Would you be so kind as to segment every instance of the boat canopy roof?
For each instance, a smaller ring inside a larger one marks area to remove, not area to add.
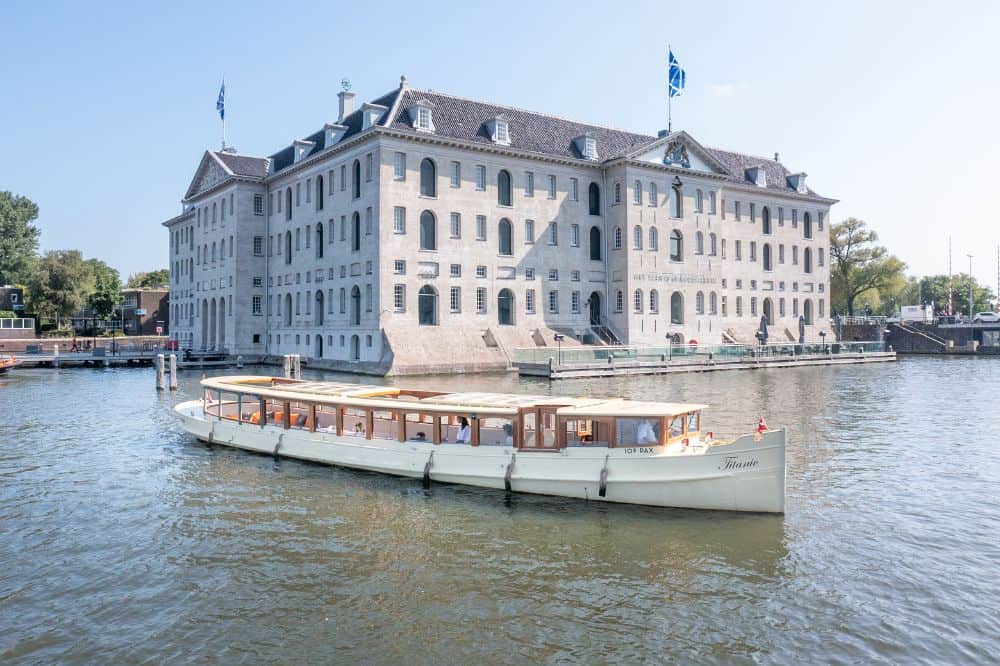
[[[701,404],[625,400],[620,398],[596,398],[478,392],[446,392],[385,386],[288,379],[268,376],[224,376],[204,379],[201,383],[204,388],[272,399],[388,409],[405,409],[428,413],[476,413],[502,415],[514,415],[520,409],[534,407],[555,407],[559,416],[589,418],[605,416],[628,417],[668,417],[702,410],[708,406]]]

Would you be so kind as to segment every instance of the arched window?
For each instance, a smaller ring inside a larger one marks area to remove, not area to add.
[[[359,212],[354,212],[352,216],[351,238],[352,250],[355,251],[359,251],[361,243],[361,221]]]
[[[650,313],[658,313],[659,307],[658,291],[655,289],[651,289],[649,296],[649,309]]]
[[[766,271],[773,271],[772,254],[772,250],[770,244],[765,243],[762,249],[762,253],[763,269]]]
[[[658,251],[658,230],[654,227],[650,227],[649,232],[649,250],[654,251]]]
[[[809,239],[813,238],[812,224],[811,215],[806,211],[803,216],[803,232],[804,238]]]
[[[671,308],[670,315],[672,324],[684,324],[683,295],[679,292],[676,291],[672,293],[670,304]]]
[[[288,187],[285,194],[286,203],[285,208],[286,208],[285,213],[286,220],[291,220],[292,216],[292,189]]]
[[[285,294],[285,303],[284,322],[285,326],[291,326],[292,322],[292,298],[290,293]]]
[[[806,325],[811,325],[814,323],[813,316],[813,305],[811,299],[805,299],[803,303],[803,315]]]
[[[514,297],[513,293],[510,289],[504,288],[499,291],[498,296],[498,324],[501,325],[509,326],[514,324]]]
[[[418,291],[418,323],[421,325],[434,326],[438,325],[437,306],[438,308],[438,294],[434,287],[430,285],[425,285]]]
[[[812,273],[812,252],[811,248],[806,247],[803,252],[803,267],[805,273]],[[213,252],[214,255],[214,249]]]
[[[623,308],[623,293],[620,289],[616,291],[615,310],[617,312],[622,312]]]
[[[598,261],[602,259],[601,234],[601,230],[596,226],[592,226],[589,233],[590,251],[590,259]]]
[[[361,291],[359,286],[355,285],[351,288],[350,301],[350,321],[352,325],[360,325],[361,315]]]
[[[324,183],[324,179],[322,175],[318,175],[316,178],[316,210],[319,211],[324,209],[324,198],[325,194]]]
[[[643,235],[641,226],[635,225],[633,232],[633,246],[635,250],[641,250],[643,242]]]
[[[356,361],[360,360],[360,337],[357,335],[352,335],[350,339],[350,359]]]
[[[769,208],[765,206],[762,209],[761,216],[762,214],[762,228],[763,234],[768,235],[772,234],[772,229],[771,218]]]
[[[589,186],[588,194],[589,206],[589,215],[601,215],[600,206],[600,188],[596,183],[592,182]]]
[[[353,164],[352,169],[352,175],[353,179],[352,186],[352,193],[354,199],[360,198],[361,194],[361,166],[360,161],[356,159]]]
[[[436,220],[434,214],[428,210],[424,210],[420,216],[420,223],[419,246],[421,250],[437,250],[437,246],[436,241],[437,237],[436,228]]]
[[[697,189],[695,195],[695,208],[696,212],[703,212],[703,193],[701,189]]]
[[[696,303],[695,308],[696,314],[701,315],[705,314],[705,302],[704,293],[699,290],[696,294]]]
[[[694,251],[696,255],[700,255],[704,254],[704,238],[703,234],[700,230],[695,233],[695,249]]]
[[[670,260],[677,262],[683,261],[683,241],[681,232],[677,229],[671,230],[670,239]]]
[[[648,202],[650,206],[657,206],[658,200],[658,189],[656,183],[650,182],[648,189]]]
[[[633,297],[633,306],[635,314],[641,314],[643,310],[643,297],[641,289],[635,289]]]
[[[709,234],[709,256],[717,256],[717,237],[714,232]]]
[[[315,232],[316,238],[316,258],[323,258],[324,254],[324,228],[322,222],[317,223]]]
[[[498,229],[499,255],[509,256],[513,254],[512,249],[512,225],[509,219],[504,218],[499,222]]]
[[[682,186],[678,179],[672,187],[672,198],[671,205],[672,203],[671,213],[673,217],[678,218],[683,217],[683,199]]]
[[[315,293],[314,325],[321,326],[324,324],[324,292],[319,288]]]
[[[285,264],[292,264],[292,235],[290,230],[286,231],[285,238]]]
[[[614,249],[622,249],[622,232],[620,227],[616,226],[613,233],[613,245]]]
[[[498,199],[498,204],[504,206],[512,206],[512,198],[511,175],[507,170],[500,170],[497,177]]]
[[[774,323],[773,301],[769,298],[765,298],[763,302],[763,316],[767,325],[771,327]]]
[[[436,165],[430,158],[424,158],[420,164],[420,195],[428,197],[436,197]]]
[[[642,185],[640,181],[636,180],[633,187],[633,203],[636,205],[641,205],[643,192],[642,191]]]
[[[718,311],[717,295],[716,292],[710,292],[709,299],[709,314],[716,315]]]
[[[220,261],[224,262],[226,255],[226,242],[223,238],[220,243],[220,251],[219,255],[220,257]]]
[[[621,203],[621,183],[617,181],[614,185],[613,203],[617,205]]]

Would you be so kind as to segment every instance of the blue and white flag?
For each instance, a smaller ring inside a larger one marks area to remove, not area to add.
[[[220,115],[220,119],[224,120],[224,116],[225,112],[224,107],[225,85],[223,80],[220,90],[217,101],[216,108]]]
[[[669,52],[669,97],[680,96],[685,86],[686,78],[685,70],[680,67],[678,62],[671,50]]]

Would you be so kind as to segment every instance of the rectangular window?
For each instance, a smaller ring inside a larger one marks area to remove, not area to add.
[[[780,227],[784,226],[784,209],[780,206],[778,209],[778,226]]]
[[[751,316],[757,316],[757,297],[750,297],[750,312]]]
[[[740,202],[736,201],[738,202],[734,202],[734,216],[737,222],[741,220],[741,207]]]
[[[263,236],[253,236],[253,252],[254,256],[263,256]]]
[[[254,215],[259,216],[264,214],[264,201],[263,194],[254,194],[253,204],[254,208]]]
[[[580,247],[580,230],[578,224],[572,224],[570,228],[571,236],[571,247]]]
[[[792,264],[794,265],[798,265],[798,247],[796,246],[792,246]]]
[[[785,254],[784,249],[785,249],[783,244],[779,244],[778,249],[778,264],[785,264]]]
[[[535,242],[534,220],[525,220],[524,235],[525,244],[534,244]]]
[[[548,310],[550,314],[557,314],[559,310],[559,304],[558,291],[554,290],[549,292],[548,306]]]
[[[301,182],[297,182],[295,192],[295,207],[299,207],[301,202]]]
[[[476,305],[477,313],[481,314],[486,313],[486,289],[482,287],[476,288]]]
[[[484,265],[476,265],[476,278],[487,278],[487,267]]]
[[[486,216],[482,215],[476,215],[476,239],[480,241],[486,241]]]
[[[535,268],[524,268],[524,277],[526,281],[531,281],[535,280]]]
[[[258,288],[259,288],[263,287],[263,278],[258,276],[254,276],[256,277],[253,277],[253,287]]]
[[[270,215],[274,214],[274,195],[272,192],[268,197],[268,214]]]
[[[798,222],[798,213],[797,209],[793,209],[791,210],[792,216],[792,228],[797,228]]]
[[[756,222],[756,212],[755,203],[751,202],[749,205],[750,220],[752,224]]]
[[[452,161],[450,164],[450,185],[454,188],[459,188],[461,185],[461,163],[457,161]]]
[[[340,190],[345,192],[346,188],[346,182],[347,178],[346,173],[346,164],[340,166]],[[279,213],[280,211],[280,196],[279,198]]]
[[[402,152],[396,152],[394,156],[394,180],[399,181],[404,181],[406,174],[406,154]]]
[[[749,247],[750,252],[749,253],[749,260],[754,263],[757,259],[756,246],[756,241],[751,241]]]
[[[406,234],[406,208],[398,206],[394,208],[394,234]]]
[[[461,237],[461,217],[460,213],[454,212],[450,214],[450,238],[456,239]]]
[[[328,196],[333,196],[335,180],[335,171],[331,168],[328,173],[328,179],[327,186]]]
[[[476,189],[479,191],[485,191],[486,187],[486,167],[483,165],[476,165]]]
[[[556,176],[552,175],[548,175],[548,199],[555,199],[556,197],[557,187]]]
[[[527,289],[525,293],[525,297],[526,311],[527,314],[535,314],[536,310],[535,299],[535,293],[534,289]]]
[[[373,231],[373,208],[369,206],[366,208],[365,225],[365,231],[366,235],[371,235]]]
[[[817,262],[818,266],[824,266],[825,262],[824,254],[824,250],[822,247],[817,249]]]
[[[572,270],[571,273],[571,281],[578,282],[581,280],[581,274],[579,270]]]
[[[740,262],[742,259],[741,244],[741,240],[734,240],[735,260]]]
[[[724,259],[726,258],[726,249],[727,243],[726,239],[721,239],[721,258]]]
[[[366,284],[366,312],[372,312],[373,306],[373,292],[371,284]]]
[[[824,212],[820,211],[817,214],[818,230],[823,232],[824,226],[824,220],[825,216]],[[822,317],[822,300],[820,300],[821,312]]]
[[[311,247],[311,225],[306,225],[305,234],[305,246],[307,249]]]
[[[579,183],[577,178],[571,178],[570,180],[571,188],[570,186],[571,199],[574,201],[579,201]]]
[[[558,269],[550,269],[548,273],[548,281],[558,281],[559,275]]]
[[[556,222],[552,221],[549,226],[548,244],[553,246],[558,245],[558,230]]]
[[[461,288],[456,286],[450,287],[450,311],[453,313],[461,313]]]
[[[406,273],[406,264],[405,260],[396,259],[398,260],[394,260],[394,274],[401,275]]]
[[[312,178],[308,178],[306,181],[306,203],[311,203]]]
[[[405,312],[405,285],[398,284],[394,286],[394,291],[393,295],[394,301],[394,311],[398,313]]]
[[[366,156],[365,177],[366,181],[371,181],[373,174],[373,153],[369,152]]]
[[[450,277],[456,278],[461,277],[461,264],[450,264]]]
[[[262,315],[262,296],[258,295],[254,295],[252,298],[252,315]]]
[[[534,197],[534,176],[533,172],[528,171],[530,172],[526,172],[525,189],[525,197]]]
[[[573,291],[571,295],[571,314],[580,314],[580,291]]]
[[[717,193],[713,191],[709,193],[709,214],[716,214],[716,209]]]

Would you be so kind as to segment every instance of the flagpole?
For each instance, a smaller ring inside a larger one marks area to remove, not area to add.
[[[672,131],[672,100],[670,74],[671,63],[670,62],[671,47],[668,42],[668,136]]]
[[[221,129],[222,149],[225,152],[225,143],[226,139],[225,132],[225,114],[223,109],[223,112],[221,118],[222,125]],[[223,76],[222,87],[224,91],[224,78]]]

